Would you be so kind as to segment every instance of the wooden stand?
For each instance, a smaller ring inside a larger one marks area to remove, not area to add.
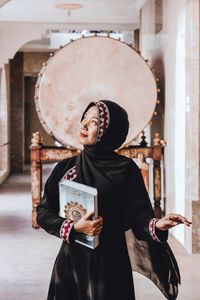
[[[68,149],[64,147],[56,147],[43,146],[41,138],[39,132],[33,134],[32,143],[30,147],[31,153],[31,182],[32,204],[32,228],[40,228],[36,221],[36,209],[41,200],[42,186],[42,162],[57,162],[70,157],[78,155],[80,152],[80,150],[74,149]],[[126,156],[130,158],[138,158],[140,161],[141,169],[144,180],[147,190],[149,190],[149,169],[147,161],[146,163],[147,158],[153,159],[153,177],[154,211],[157,218],[159,218],[162,216],[162,212],[160,204],[161,200],[161,169],[160,164],[162,156],[162,149],[163,145],[157,135],[154,140],[154,145],[151,147],[147,147],[144,136],[143,135],[141,144],[137,146],[130,146],[126,148],[121,149],[117,151],[120,154]]]

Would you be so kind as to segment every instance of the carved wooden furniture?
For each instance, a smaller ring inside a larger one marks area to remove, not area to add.
[[[39,228],[39,227],[36,221],[36,209],[41,200],[42,190],[42,166],[44,162],[57,162],[69,157],[77,155],[81,151],[76,149],[68,149],[64,147],[56,147],[43,146],[41,138],[38,132],[33,134],[31,148],[30,146],[31,154],[31,180],[32,202],[32,226],[35,228]],[[151,158],[153,161],[153,190],[154,210],[156,217],[160,218],[162,216],[161,203],[161,167],[160,165],[162,157],[162,149],[163,145],[159,138],[158,134],[154,140],[154,145],[151,147],[147,147],[146,143],[143,136],[142,142],[137,146],[130,146],[126,148],[121,149],[117,151],[120,154],[134,159],[136,158],[140,160],[140,165],[142,173],[147,188],[149,191],[149,166],[147,162],[147,158]]]

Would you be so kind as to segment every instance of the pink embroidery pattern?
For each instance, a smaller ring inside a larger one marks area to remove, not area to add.
[[[158,242],[161,242],[157,236],[155,232],[155,225],[158,219],[156,218],[154,218],[150,220],[149,227],[149,231],[153,239],[154,240]]]
[[[62,225],[60,229],[60,238],[69,243],[69,239],[71,230],[75,222],[65,220]],[[65,174],[61,180],[61,181],[68,180],[73,180],[77,177],[76,166],[77,165],[75,165],[65,173]]]
[[[74,223],[76,222],[68,222],[67,220],[65,221],[64,221],[61,227],[60,232],[60,238],[69,243],[69,239],[70,233]]]
[[[61,181],[66,180],[73,180],[77,177],[76,166],[73,167],[67,171],[61,180]]]
[[[104,102],[100,101],[95,103],[98,107],[99,111],[99,131],[97,137],[97,141],[98,143],[101,139],[106,129],[108,128],[110,119],[109,115],[109,111],[107,106]]]

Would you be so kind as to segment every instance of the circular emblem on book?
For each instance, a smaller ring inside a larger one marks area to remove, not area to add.
[[[70,201],[69,203],[68,201],[64,208],[64,211],[66,219],[70,221],[77,221],[87,213],[87,209],[85,209],[82,205],[77,202]]]

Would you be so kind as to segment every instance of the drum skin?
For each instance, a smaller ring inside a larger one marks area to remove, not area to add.
[[[47,133],[55,137],[61,144],[75,148],[81,148],[78,139],[77,133],[79,126],[82,113],[86,107],[91,101],[106,100],[111,100],[116,102],[126,109],[129,115],[130,127],[128,136],[125,144],[129,142],[141,132],[151,119],[155,108],[157,97],[157,87],[155,78],[153,72],[146,62],[135,49],[123,42],[109,37],[99,36],[93,36],[91,37],[85,37],[71,42],[56,52],[47,62],[43,67],[39,74],[35,92],[35,98],[36,108],[39,118]]]

